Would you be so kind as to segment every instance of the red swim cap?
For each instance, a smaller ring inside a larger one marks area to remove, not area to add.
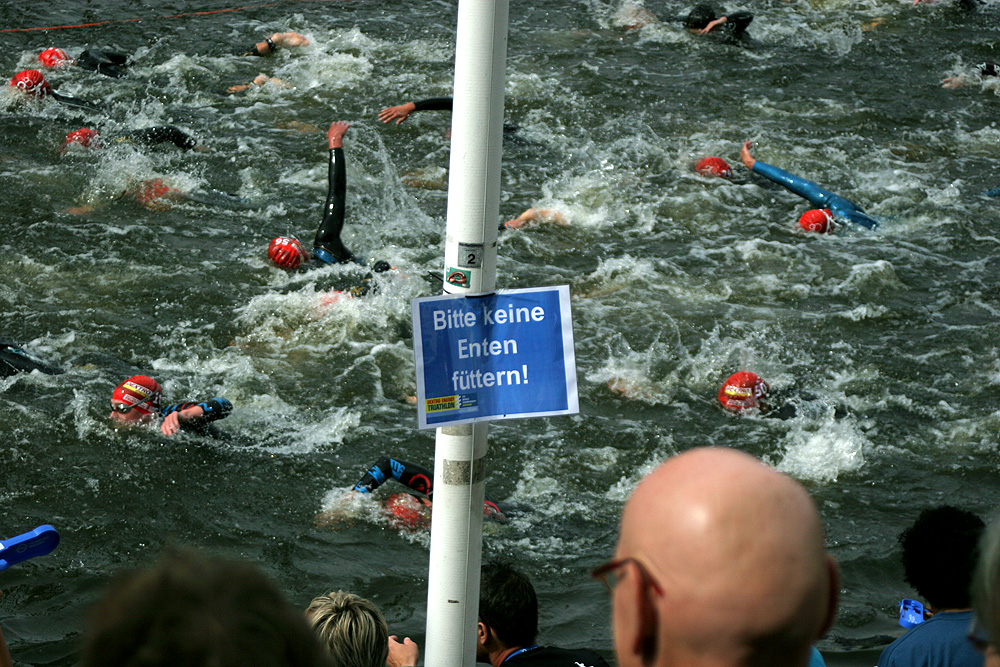
[[[285,269],[292,270],[296,269],[304,259],[308,258],[308,254],[300,242],[296,239],[292,237],[277,237],[269,243],[268,252],[268,257],[278,266]]]
[[[718,157],[709,156],[703,158],[695,165],[695,171],[704,176],[714,176],[728,178],[732,178],[732,170],[729,164],[724,160]]]
[[[141,204],[154,210],[166,210],[170,207],[170,203],[162,199],[171,193],[180,192],[166,184],[166,182],[159,178],[155,178],[144,181],[139,189],[133,193],[136,200]]]
[[[68,63],[70,59],[66,53],[61,48],[48,48],[39,54],[39,59],[44,66],[52,68],[53,67],[58,67]]]
[[[112,402],[129,406],[143,414],[151,414],[159,412],[162,390],[160,384],[152,377],[138,375],[129,378],[116,387],[113,393]]]
[[[386,502],[385,507],[390,522],[393,526],[410,530],[418,529],[429,524],[430,518],[430,508],[418,498],[405,493],[391,495]]]
[[[29,69],[18,73],[10,80],[10,85],[20,89],[30,95],[41,97],[51,93],[51,87],[39,70]]]
[[[834,220],[830,209],[812,209],[804,213],[799,220],[799,226],[803,229],[810,232],[823,233],[832,232],[834,228]]]
[[[759,407],[759,400],[768,397],[769,385],[755,373],[743,371],[732,375],[727,379],[718,392],[718,400],[725,409],[733,411],[740,411],[745,409]]]
[[[100,142],[100,134],[96,130],[88,128],[83,128],[67,134],[63,144],[64,149],[72,144],[76,144],[85,147],[98,147]]]

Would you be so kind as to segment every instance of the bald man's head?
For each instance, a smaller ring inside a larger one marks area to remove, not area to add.
[[[837,569],[826,551],[819,515],[809,495],[801,485],[739,450],[704,447],[686,452],[663,463],[640,483],[624,508],[616,559],[635,559],[622,565],[613,599],[616,653],[621,667],[683,665],[807,665],[810,645],[829,628],[836,605]],[[654,579],[661,592],[642,577]]]

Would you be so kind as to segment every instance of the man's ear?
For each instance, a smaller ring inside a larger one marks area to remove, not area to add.
[[[637,571],[633,570],[630,576],[619,578],[614,593],[614,632],[619,635],[616,641],[621,647],[640,659],[642,664],[649,665],[654,663],[657,650],[657,610],[648,593],[647,586]]]
[[[477,622],[477,645],[485,648],[492,637],[491,628],[481,621]]]

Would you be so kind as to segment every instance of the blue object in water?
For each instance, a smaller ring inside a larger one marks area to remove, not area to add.
[[[4,570],[14,564],[38,556],[45,555],[51,552],[59,545],[60,535],[53,526],[45,524],[33,530],[7,540],[0,542],[0,570]]]
[[[903,627],[909,629],[923,622],[924,620],[924,609],[922,604],[918,601],[910,599],[904,599],[899,602],[900,613],[899,624]]]

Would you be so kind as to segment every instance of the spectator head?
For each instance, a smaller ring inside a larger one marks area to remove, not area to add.
[[[820,516],[803,486],[737,449],[698,448],[667,460],[640,482],[624,508],[615,558],[595,571],[611,588],[615,652],[620,667],[767,665],[774,667],[806,666],[812,645],[831,626],[836,608],[839,581],[836,563],[826,551]]]
[[[388,656],[388,628],[383,614],[371,601],[343,591],[336,591],[314,598],[306,611],[307,620],[325,647],[334,667],[384,667]]]
[[[538,623],[538,607],[536,593],[529,579],[504,560],[491,560],[483,565],[481,574],[479,608],[479,622],[477,628],[477,661],[489,662],[488,653],[505,649],[526,647],[534,644]]]
[[[899,536],[906,581],[926,600],[933,611],[952,609],[968,609],[971,604],[969,590],[978,555],[978,543],[985,527],[984,521],[973,513],[950,506],[942,506],[922,511],[912,526],[901,532]]]
[[[996,520],[985,530],[980,546],[980,554],[972,585],[972,602],[977,624],[978,646],[986,650],[985,667],[1000,667],[1000,520]]]
[[[207,556],[193,551],[168,550],[157,564],[148,569],[128,572],[116,578],[103,598],[92,610],[84,637],[81,664],[85,667],[128,665],[149,667],[317,667],[324,664],[321,647],[300,613],[288,604],[280,590],[254,565]]]

